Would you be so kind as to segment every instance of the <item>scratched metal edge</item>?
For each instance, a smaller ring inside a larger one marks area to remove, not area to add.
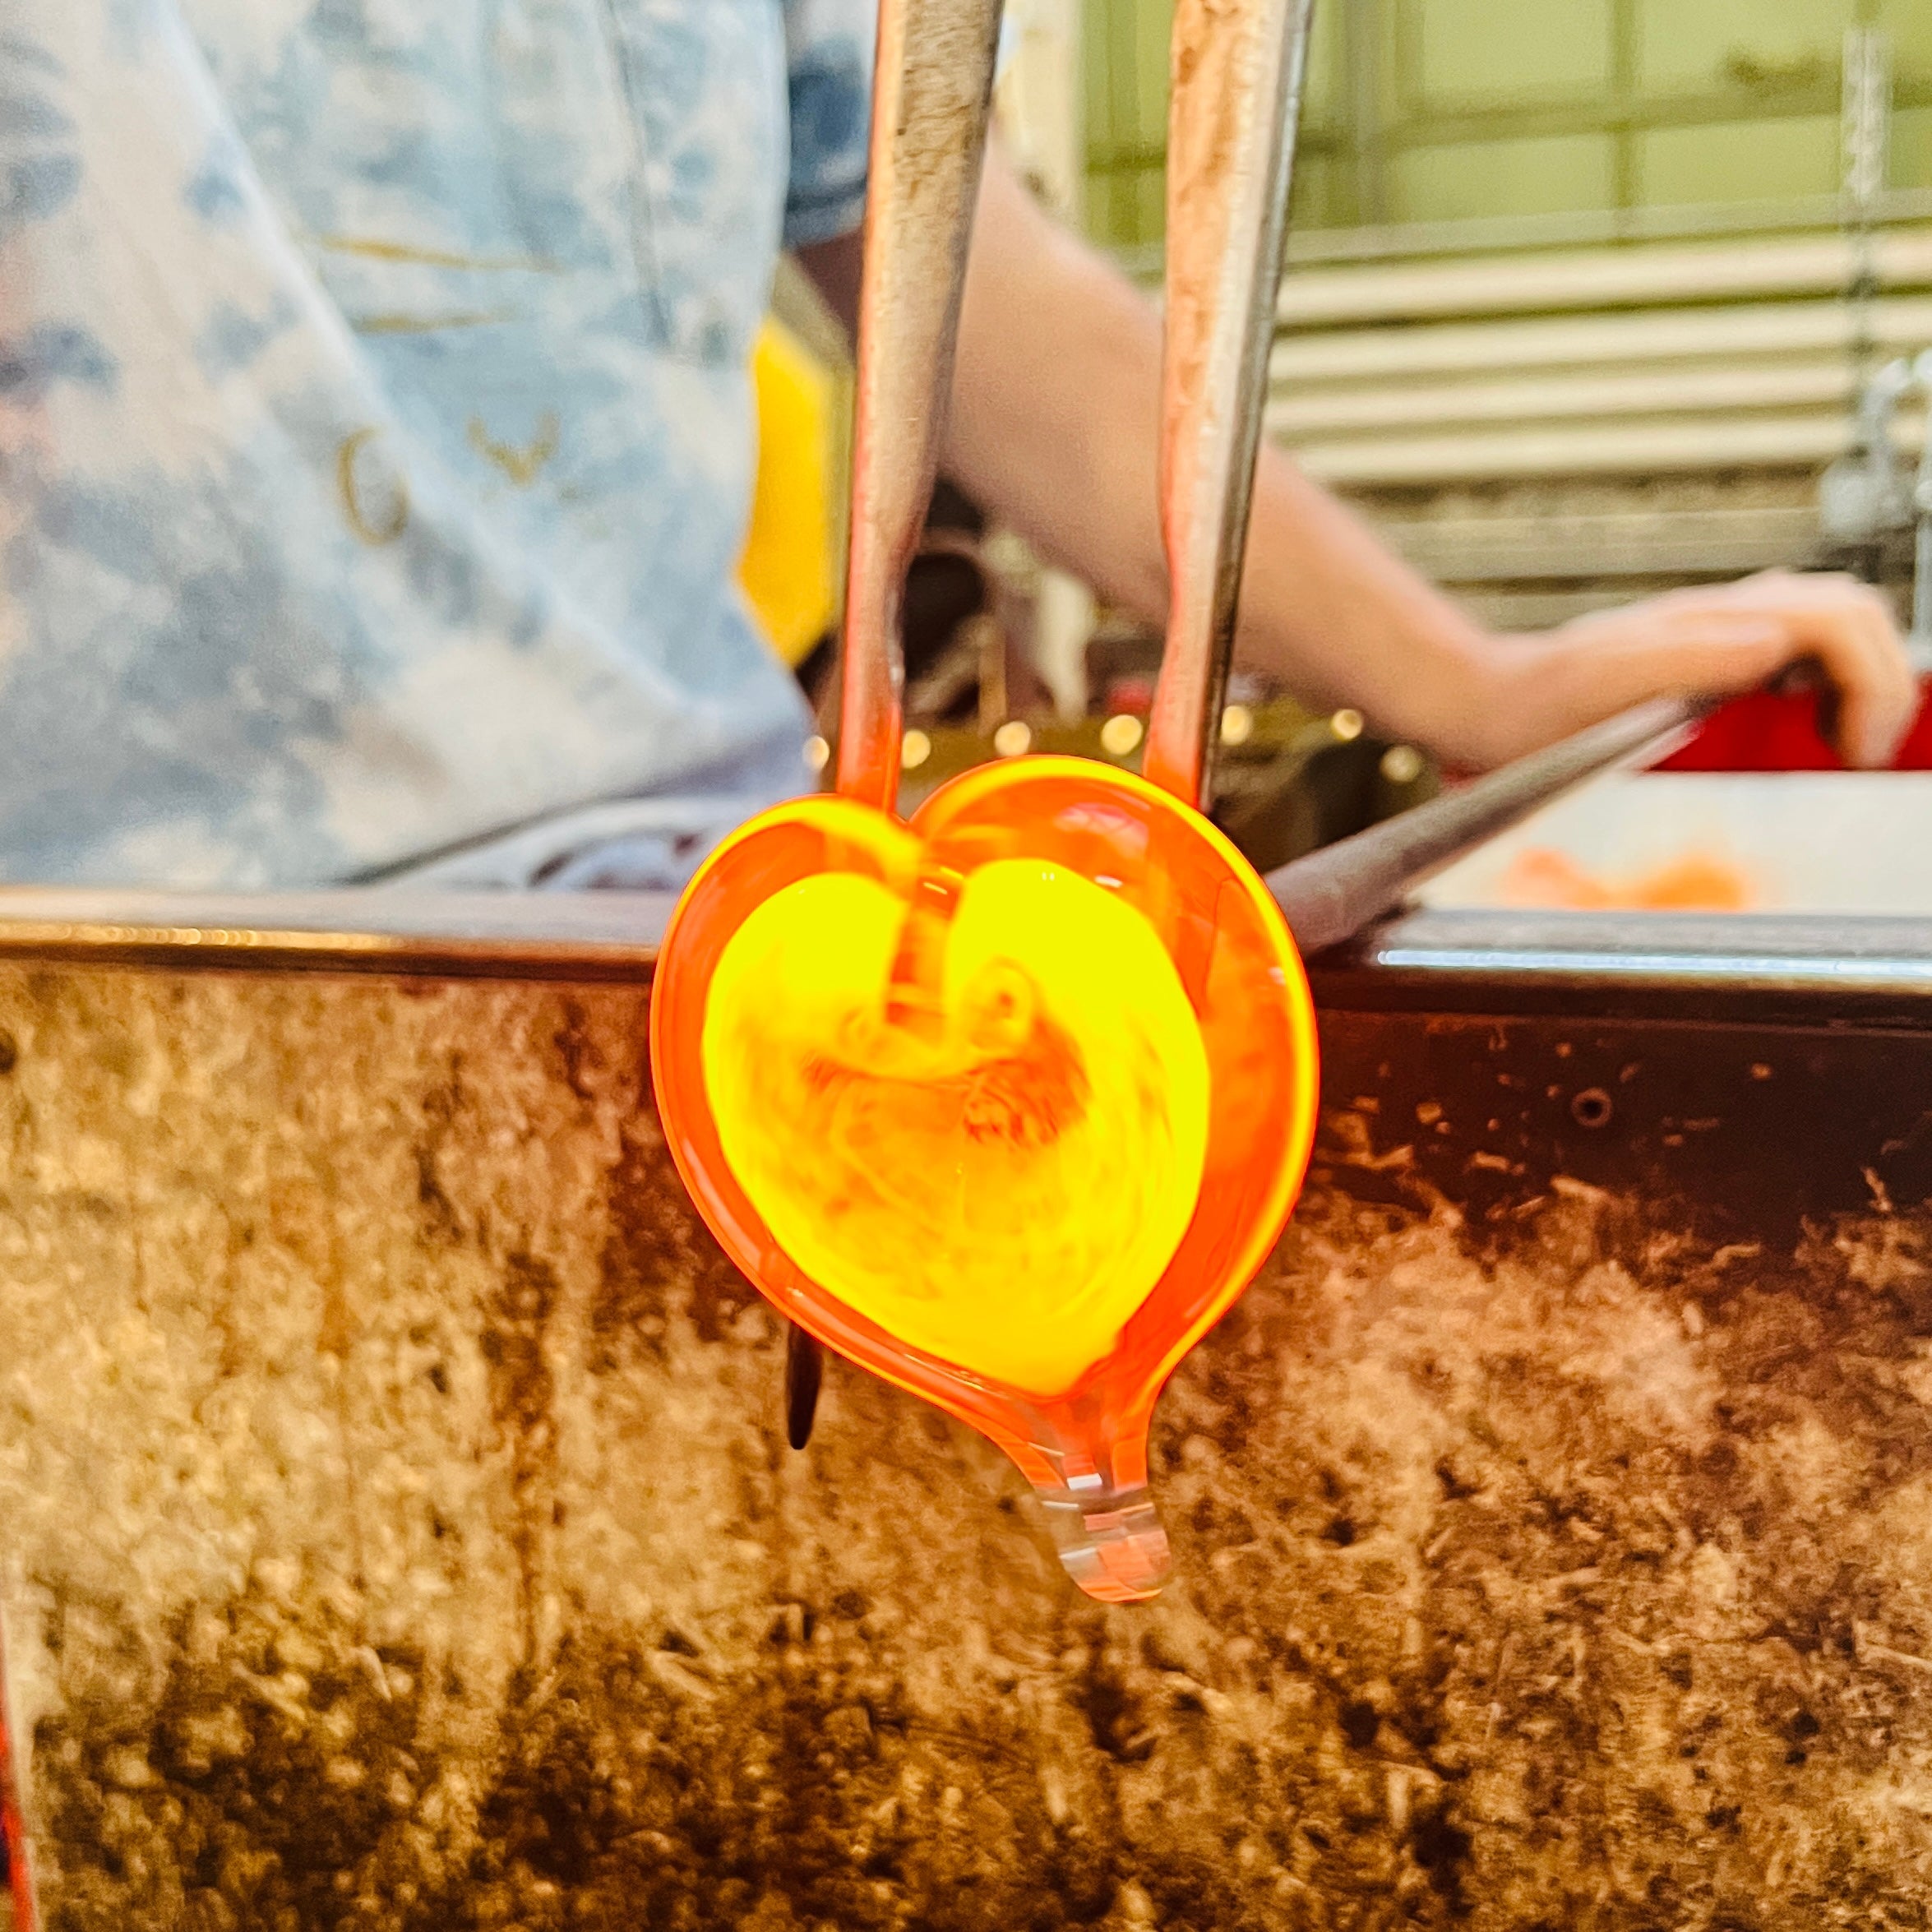
[[[476,942],[469,945],[362,935],[314,935],[266,932],[184,934],[177,931],[0,927],[0,960],[22,959],[86,966],[111,965],[178,972],[186,969],[236,973],[294,973],[556,982],[567,983],[648,983],[655,968],[655,948]]]
[[[663,894],[418,894],[389,889],[212,897],[184,894],[0,889],[0,959],[187,969],[636,982],[650,978],[673,900]]]
[[[1824,913],[1688,914],[1418,909],[1385,920],[1357,939],[1310,958],[1307,968],[1318,1008],[1340,1010],[1552,1015],[1722,1024],[1855,1027],[1863,1030],[1932,1031],[1932,917]]]

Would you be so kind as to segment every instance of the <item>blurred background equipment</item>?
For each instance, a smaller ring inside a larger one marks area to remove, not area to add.
[[[772,644],[787,663],[797,668],[837,626],[841,611],[850,404],[849,372],[841,333],[802,274],[788,261],[782,264],[772,308],[754,351],[753,372],[760,443],[750,523],[739,570],[740,584]]]
[[[1911,611],[1916,550],[1932,551],[1932,473],[1921,465],[1932,342],[1932,7],[1904,0],[1325,0],[1318,17],[1273,374],[1269,432],[1489,626],[1529,631],[1652,592],[1772,567],[1854,569]],[[1160,645],[943,488],[908,590],[907,801],[995,751],[1001,726],[1024,723],[1030,745],[1138,763]],[[1161,273],[1170,0],[1010,0],[1010,52],[996,101],[1003,138],[1041,198],[1151,284]],[[1259,864],[1273,866],[1431,794],[1438,775],[1412,749],[1353,733],[1250,682],[1234,695],[1239,741],[1224,738],[1218,816]],[[1832,763],[1804,700],[1765,700],[1711,733],[1678,763],[1725,766]],[[809,691],[825,690],[832,651],[824,642],[797,660]],[[1927,557],[1917,626],[1932,641],[1932,557]],[[1932,729],[1907,761],[1932,764]]]
[[[1321,16],[1277,358],[1273,430],[1311,471],[1359,502],[1414,561],[1498,627],[1533,628],[1646,591],[1764,567],[1842,562],[1817,514],[1819,471],[1856,446],[1856,396],[1871,367],[1932,341],[1932,12],[1914,0],[1338,0]],[[1087,201],[1092,227],[1136,265],[1158,257],[1164,0],[1088,9]],[[1902,592],[1910,561],[1895,545],[1876,571]],[[1907,447],[1923,434],[1916,400],[1894,427]]]

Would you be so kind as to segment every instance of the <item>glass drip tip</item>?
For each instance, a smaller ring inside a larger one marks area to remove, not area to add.
[[[1101,1602],[1123,1603],[1148,1601],[1158,1594],[1168,1579],[1172,1567],[1170,1546],[1144,1476],[1145,1441],[1139,1445],[1138,1479],[1122,1483],[1084,1458],[1062,1458],[1059,1480],[1036,1483],[1036,1491],[1056,1550],[1068,1574],[1088,1596]]]

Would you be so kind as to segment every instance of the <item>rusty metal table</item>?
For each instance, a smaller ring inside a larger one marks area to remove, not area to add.
[[[1932,1892],[1932,927],[1911,921],[1657,921],[1412,913],[1317,967],[1329,1108],[1314,1187],[1264,1278],[1183,1370],[1161,1409],[1155,1461],[1179,1578],[1151,1610],[1102,1611],[1064,1583],[1017,1475],[977,1438],[836,1362],[810,1454],[782,1448],[778,1325],[700,1232],[652,1117],[644,1041],[657,904],[621,900],[209,902],[19,893],[0,895],[0,1577],[10,1712],[43,1924],[53,1932],[162,1928],[1128,1927],[1762,1929],[1925,1925]]]

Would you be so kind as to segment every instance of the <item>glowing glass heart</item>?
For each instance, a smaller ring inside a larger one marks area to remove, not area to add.
[[[667,935],[654,992],[653,1049],[659,1101],[680,1170],[727,1251],[782,1311],[831,1347],[947,1408],[1000,1442],[1041,1491],[1070,1569],[1097,1596],[1150,1595],[1165,1574],[1166,1547],[1146,1495],[1146,1431],[1158,1390],[1176,1363],[1245,1287],[1278,1234],[1301,1181],[1312,1135],[1316,1069],[1312,1011],[1292,940],[1263,884],[1209,823],[1141,779],[1079,760],[1038,758],[973,771],[936,793],[909,824],[841,797],[802,799],[755,820],[714,853],[688,889]]]
[[[907,1344],[1034,1394],[1056,1395],[1111,1348],[1179,1246],[1198,1196],[1208,1140],[1209,1072],[1199,1029],[1172,962],[1143,914],[1102,887],[1044,862],[1007,858],[982,867],[950,890],[929,880],[911,904],[879,880],[843,871],[799,880],[758,906],[728,942],[712,978],[702,1037],[705,1083],[726,1161],[776,1241],[820,1285]]]

